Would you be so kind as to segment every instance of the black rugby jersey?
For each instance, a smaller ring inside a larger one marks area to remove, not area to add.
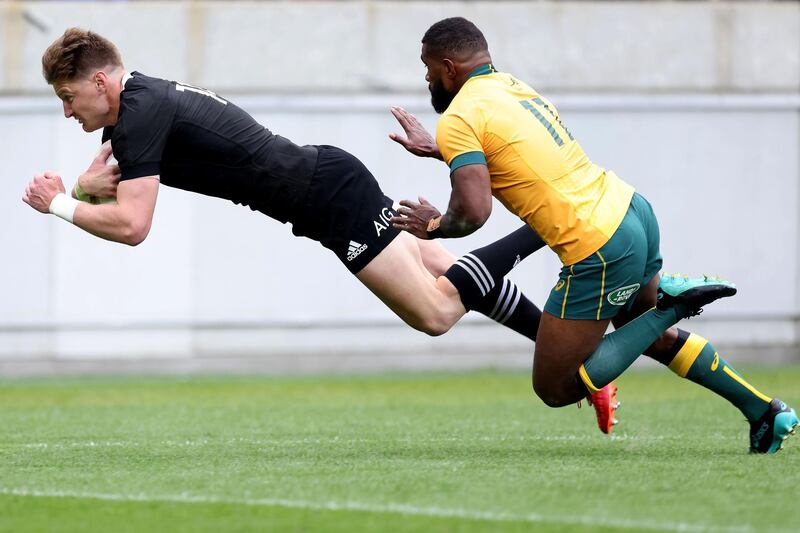
[[[233,104],[206,90],[133,72],[121,94],[117,125],[104,128],[103,141],[111,139],[112,148],[121,170],[121,181],[159,174],[162,184],[206,195],[223,198],[262,212],[282,222],[290,221],[301,208],[317,163],[318,149],[313,146],[299,146],[261,126],[247,113]]]

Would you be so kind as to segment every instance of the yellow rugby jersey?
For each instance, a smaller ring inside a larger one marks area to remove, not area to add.
[[[486,164],[491,177],[492,194],[507,208],[529,224],[558,255],[564,265],[577,263],[602,247],[617,229],[628,209],[634,189],[615,174],[592,163],[561,121],[555,107],[532,88],[506,73],[497,72],[491,65],[485,65],[474,70],[438,122],[436,139],[440,152],[452,171],[467,164]]]

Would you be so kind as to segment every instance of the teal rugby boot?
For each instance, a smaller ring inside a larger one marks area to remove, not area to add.
[[[794,435],[800,422],[795,411],[780,400],[776,398],[771,401],[767,411],[758,421],[751,422],[750,437],[750,453],[761,453],[770,454],[775,453],[783,448],[784,442],[790,435]]]
[[[662,274],[657,292],[657,308],[663,310],[680,305],[686,309],[686,317],[690,317],[701,313],[703,306],[720,298],[736,295],[736,285],[730,282],[716,277],[704,276],[697,278],[691,278],[678,274]]]

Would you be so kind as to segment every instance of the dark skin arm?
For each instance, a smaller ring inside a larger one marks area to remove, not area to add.
[[[492,204],[490,177],[487,166],[480,164],[461,166],[451,174],[452,190],[447,211],[442,216],[439,227],[444,237],[461,237],[471,234],[482,226],[491,214]],[[419,203],[406,200],[400,202],[401,206],[398,210],[398,216],[392,218],[393,226],[423,239],[429,239],[433,237],[428,231],[428,225],[430,220],[440,215],[439,210],[421,197]]]

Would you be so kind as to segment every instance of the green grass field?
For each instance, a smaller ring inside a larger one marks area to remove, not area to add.
[[[660,369],[630,373],[619,380],[622,422],[611,439],[597,431],[591,407],[549,409],[533,396],[526,373],[412,374],[345,377],[106,378],[0,381],[0,531],[25,531],[342,531],[582,531],[797,532],[797,474],[800,470],[800,437],[788,441],[786,449],[773,457],[747,455],[747,426],[739,412],[717,397]],[[754,384],[796,406],[800,404],[800,368],[744,371]]]

